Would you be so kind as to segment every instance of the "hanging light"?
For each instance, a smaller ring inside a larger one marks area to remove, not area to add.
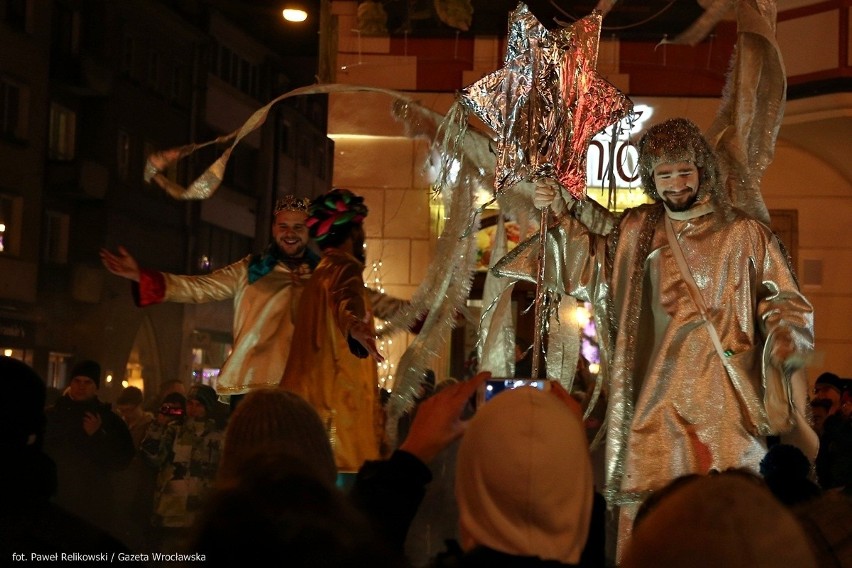
[[[288,21],[293,22],[302,22],[306,20],[308,15],[304,5],[300,2],[293,2],[291,1],[286,4],[282,12],[283,18]]]

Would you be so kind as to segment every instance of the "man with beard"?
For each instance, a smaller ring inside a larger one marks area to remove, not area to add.
[[[309,201],[289,195],[278,200],[273,211],[272,240],[264,254],[254,254],[206,275],[190,276],[177,275],[140,268],[137,262],[123,247],[119,247],[117,255],[103,249],[100,254],[104,265],[110,272],[133,281],[134,300],[139,307],[163,302],[202,303],[232,298],[234,302],[233,348],[217,379],[216,390],[220,397],[229,396],[232,408],[241,397],[251,390],[276,387],[287,361],[293,330],[293,314],[302,291],[319,259],[308,247],[308,230],[306,224]]]
[[[377,390],[378,381],[376,363],[383,360],[376,347],[376,337],[373,325],[373,307],[363,280],[365,235],[362,223],[368,212],[362,198],[345,189],[335,189],[313,200],[307,222],[311,236],[322,250],[322,259],[314,271],[299,305],[290,356],[279,386],[301,396],[317,410],[327,429],[339,472],[356,472],[364,461],[378,459],[381,437],[381,429],[377,420],[380,412]]]
[[[715,155],[695,124],[685,119],[671,119],[650,129],[639,143],[639,169],[645,191],[656,202],[625,211],[607,236],[592,233],[583,222],[594,204],[583,202],[566,203],[563,190],[552,179],[537,183],[536,206],[551,206],[559,218],[546,240],[546,287],[594,304],[602,348],[602,369],[607,390],[606,495],[611,505],[620,507],[619,546],[629,537],[635,508],[644,498],[679,476],[743,466],[756,472],[767,449],[767,436],[794,432],[802,439],[815,440],[802,415],[807,387],[803,373],[793,373],[802,367],[813,345],[813,309],[803,297],[779,241],[767,226],[731,206],[720,179]],[[539,242],[529,241],[515,249],[494,269],[497,274],[535,280]]]

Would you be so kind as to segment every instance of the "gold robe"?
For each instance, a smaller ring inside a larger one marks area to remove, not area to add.
[[[256,389],[276,387],[287,362],[294,326],[295,311],[302,289],[310,277],[310,265],[307,260],[292,270],[279,261],[270,272],[251,284],[248,283],[248,269],[252,255],[206,275],[188,276],[142,270],[139,286],[139,305],[146,305],[163,301],[186,303],[202,303],[233,298],[234,311],[232,352],[224,363],[216,382],[216,392],[221,395],[244,394]]]
[[[351,353],[348,342],[349,330],[357,321],[366,321],[372,326],[372,310],[368,292],[363,280],[363,265],[351,255],[334,249],[326,249],[300,300],[290,357],[280,383],[281,387],[300,395],[315,408],[326,425],[339,472],[356,472],[364,461],[378,458],[381,434],[376,418],[379,413],[377,364],[371,357],[359,358]]]
[[[602,365],[608,391],[606,466],[606,495],[611,504],[634,507],[646,496],[680,475],[742,466],[757,471],[766,450],[765,436],[789,416],[777,416],[779,406],[768,403],[781,385],[782,397],[789,393],[780,381],[789,381],[768,359],[775,334],[782,326],[790,331],[800,355],[813,348],[813,308],[801,293],[777,238],[760,222],[734,211],[724,216],[705,201],[684,213],[668,213],[660,202],[625,211],[614,230],[605,236],[594,234],[569,214],[547,233],[545,286],[594,304],[602,347]],[[666,213],[673,217],[673,229],[729,359],[730,376],[715,350],[704,322],[690,295],[670,249],[663,224]],[[539,245],[534,239],[516,248],[494,269],[500,274],[534,281]],[[794,409],[801,420],[802,407]],[[793,400],[784,400],[792,408]]]

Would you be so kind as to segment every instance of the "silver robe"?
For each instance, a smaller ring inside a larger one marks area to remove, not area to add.
[[[608,393],[607,472],[606,496],[612,505],[636,505],[649,493],[683,474],[742,466],[756,471],[766,450],[764,436],[786,430],[794,421],[791,378],[769,363],[769,355],[776,332],[785,326],[790,332],[800,355],[813,350],[813,308],[800,292],[784,251],[769,227],[735,210],[723,215],[705,201],[684,214],[670,213],[676,236],[728,357],[727,373],[671,253],[664,227],[665,206],[659,203],[625,211],[614,230],[605,236],[594,234],[568,214],[547,235],[545,287],[593,303],[602,345],[602,365]],[[493,269],[500,274],[534,281],[539,247],[535,239],[519,246]]]

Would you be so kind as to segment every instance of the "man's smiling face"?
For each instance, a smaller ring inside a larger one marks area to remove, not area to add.
[[[309,236],[308,228],[305,224],[307,216],[304,212],[296,211],[285,211],[277,212],[272,228],[272,236],[281,251],[285,256],[297,258],[303,256],[308,242]]]
[[[691,162],[685,161],[681,162],[668,162],[659,164],[654,168],[653,175],[657,193],[671,211],[686,211],[696,202],[699,186],[699,173],[697,167]]]

